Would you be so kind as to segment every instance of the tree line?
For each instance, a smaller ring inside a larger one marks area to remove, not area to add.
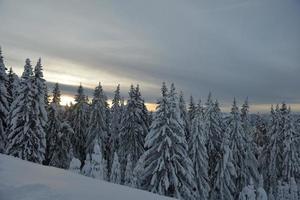
[[[300,148],[299,144],[300,127],[290,109],[285,103],[272,107],[267,119],[255,114],[255,120],[249,113],[249,106],[247,98],[240,109],[234,98],[230,114],[221,112],[218,101],[209,94],[205,104],[200,101],[195,103],[192,96],[187,106],[182,92],[177,92],[174,83],[169,87],[163,82],[161,89],[161,96],[157,101],[157,107],[155,112],[148,111],[141,93],[139,85],[131,85],[126,102],[120,93],[120,84],[116,87],[111,107],[100,83],[96,86],[91,102],[85,93],[82,85],[79,86],[75,98],[75,103],[65,106],[61,105],[61,94],[58,82],[54,87],[50,99],[46,82],[43,75],[43,67],[40,58],[33,69],[30,59],[26,59],[23,74],[19,78],[11,69],[6,69],[0,48],[0,152],[33,162],[65,169],[76,171],[87,176],[129,186],[180,199],[268,199],[299,199],[298,185],[300,178]]]

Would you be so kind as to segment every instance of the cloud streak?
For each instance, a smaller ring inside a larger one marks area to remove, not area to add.
[[[231,0],[224,2],[213,0],[189,1],[183,2],[178,0],[166,1],[123,1],[119,2],[103,1],[90,1],[86,2],[78,1],[14,1],[1,0],[0,5],[0,18],[6,25],[0,27],[0,43],[3,47],[7,65],[12,66],[19,74],[22,70],[23,62],[27,56],[34,59],[42,56],[44,65],[45,75],[50,82],[62,82],[66,93],[73,91],[81,82],[89,88],[93,88],[100,81],[110,92],[119,82],[123,87],[125,97],[130,84],[140,83],[145,99],[150,102],[154,102],[159,95],[159,89],[162,81],[175,82],[178,88],[184,91],[186,95],[192,94],[198,97],[206,98],[207,92],[212,91],[223,104],[228,106],[234,96],[242,100],[248,95],[253,104],[269,104],[284,101],[295,104],[300,104],[299,84],[300,64],[300,25],[299,16],[300,3],[296,0],[257,0],[249,1]]]

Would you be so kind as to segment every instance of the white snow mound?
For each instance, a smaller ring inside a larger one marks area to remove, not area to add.
[[[148,192],[102,181],[90,178],[65,170],[40,165],[9,156],[0,154],[0,200],[97,200],[165,200],[172,199]]]

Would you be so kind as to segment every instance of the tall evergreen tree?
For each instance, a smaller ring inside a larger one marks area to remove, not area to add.
[[[56,83],[53,89],[53,97],[48,109],[48,121],[46,127],[46,151],[44,164],[61,168],[68,169],[71,161],[71,145],[70,136],[74,133],[71,127],[63,117],[63,109],[60,104],[61,100],[61,94],[58,83]]]
[[[47,96],[47,88],[45,79],[43,77],[43,71],[41,62],[41,58],[40,57],[34,69],[34,79],[33,84],[35,95],[35,109],[37,112],[39,124],[41,131],[44,131],[48,120],[46,108],[45,96]]]
[[[188,118],[188,112],[186,108],[186,104],[184,98],[183,92],[181,91],[179,95],[179,106],[180,116],[182,120],[183,124],[183,126],[185,133],[186,141],[189,142],[190,136],[190,124]]]
[[[120,152],[123,159],[121,162],[122,168],[122,176],[123,178],[126,166],[126,159],[129,154],[131,155],[132,159],[133,166],[135,166],[137,162],[140,157],[144,152],[144,141],[146,136],[148,132],[148,127],[147,118],[148,116],[146,108],[139,92],[139,88],[134,88],[132,84],[129,93],[129,98],[127,103],[125,112],[123,116],[121,129],[120,136],[121,143],[120,148]]]
[[[220,159],[221,155],[221,151],[220,147],[222,142],[222,124],[220,110],[218,106],[218,103],[213,102],[211,93],[209,93],[207,101],[205,105],[203,120],[204,122],[203,126],[205,143],[207,147],[207,151],[209,159],[209,179],[213,181],[215,174],[215,170],[217,162]]]
[[[207,151],[204,139],[203,120],[202,106],[201,105],[199,101],[191,126],[191,145],[189,153],[190,155],[191,160],[192,160],[195,173],[195,180],[197,184],[199,194],[199,198],[204,200],[209,198],[208,197],[210,188],[209,182],[208,171],[208,158]]]
[[[111,123],[110,130],[111,138],[110,136],[111,153],[110,151],[111,156],[111,160],[113,160],[113,158],[112,158],[115,152],[120,153],[118,152],[119,148],[119,142],[120,144],[119,137],[121,126],[120,126],[122,118],[121,103],[120,89],[120,85],[118,85],[115,91],[113,101],[112,99],[111,114]]]
[[[282,167],[282,180],[286,181],[287,182],[291,181],[292,178],[297,178],[299,182],[300,180],[300,164],[299,155],[300,133],[296,132],[291,114],[291,112],[290,107],[285,114],[284,113],[283,118],[282,123],[283,121],[282,130],[284,139],[283,142],[283,150],[282,154],[283,158]]]
[[[107,112],[107,106],[106,97],[103,91],[101,84],[99,82],[99,85],[95,88],[94,95],[90,109],[90,114],[88,128],[86,147],[87,153],[91,155],[93,153],[94,145],[98,144],[101,149],[102,155],[103,158],[107,160],[108,156],[108,153],[106,149],[109,137],[108,133],[107,118],[106,120],[107,115],[106,110]]]
[[[235,180],[237,176],[236,171],[234,165],[233,155],[232,151],[230,147],[229,136],[225,135],[223,139],[222,145],[221,148],[222,156],[220,160],[218,160],[215,171],[216,172],[216,176],[214,176],[211,193],[210,198],[212,200],[234,200],[237,189],[235,184]]]
[[[0,153],[2,153],[4,152],[7,141],[7,120],[9,109],[9,100],[10,98],[7,89],[8,78],[6,72],[6,68],[4,64],[1,48],[0,46]]]
[[[254,179],[257,183],[259,178],[258,167],[258,163],[254,154],[251,149],[251,147],[246,138],[245,132],[242,126],[242,123],[240,115],[235,99],[234,100],[230,117],[229,116],[228,124],[225,134],[230,137],[230,147],[233,153],[233,160],[237,174],[236,184],[237,192],[240,192],[243,188],[249,184],[250,179]]]
[[[271,187],[275,187],[277,183],[277,175],[279,175],[279,171],[278,167],[281,160],[281,157],[277,155],[279,155],[280,147],[279,149],[280,144],[280,142],[279,144],[281,138],[279,134],[279,116],[278,109],[279,111],[278,105],[276,110],[274,110],[272,105],[271,110],[271,118],[267,136],[268,138],[268,144],[265,144],[264,148],[261,154],[260,161],[260,167],[266,180],[266,184],[269,191]]]
[[[121,169],[118,156],[116,152],[114,155],[114,158],[111,171],[110,178],[110,182],[118,184],[121,184]]]
[[[20,85],[18,89],[18,96],[12,104],[9,119],[10,119],[9,132],[8,138],[9,142],[7,149],[7,153],[14,156],[30,161],[40,163],[44,160],[45,149],[46,145],[45,134],[44,130],[42,126],[42,121],[40,113],[38,109],[37,101],[38,97],[36,97],[35,78],[32,71],[32,67],[28,58],[24,67],[24,70]]]
[[[190,96],[190,100],[189,104],[188,109],[189,122],[191,123],[194,117],[196,110],[196,104],[195,104],[193,96]]]
[[[19,85],[20,81],[18,75],[13,72],[12,68],[9,69],[8,78],[8,86],[7,90],[8,92],[8,96],[10,97],[9,101],[9,105],[11,105],[14,99],[16,99],[18,95],[17,93],[17,89]]]
[[[146,138],[145,147],[148,149],[143,156],[144,169],[142,175],[143,182],[141,187],[147,190],[164,195],[174,197],[181,199],[195,199],[196,195],[197,187],[194,181],[194,172],[192,163],[188,156],[188,148],[184,133],[181,119],[179,113],[178,99],[176,94],[174,85],[172,84],[170,93],[168,95],[166,85],[163,82],[162,91],[162,97],[158,102],[157,110],[154,117],[154,120],[150,128],[150,131]]]
[[[86,157],[86,143],[88,127],[89,117],[89,110],[88,97],[84,94],[84,90],[81,84],[78,88],[77,93],[75,97],[75,102],[76,102],[72,110],[71,123],[71,125],[74,131],[74,133],[71,139],[72,144],[73,146],[73,150],[74,156],[80,160],[81,164],[80,169],[82,169],[83,168]]]
[[[124,184],[128,186],[134,186],[133,168],[132,159],[130,153],[127,157],[127,161],[125,173],[125,176],[124,180],[125,180]]]

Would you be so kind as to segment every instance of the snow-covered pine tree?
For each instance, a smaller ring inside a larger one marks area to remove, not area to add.
[[[58,83],[56,83],[54,87],[52,92],[53,96],[52,101],[48,109],[48,120],[46,128],[46,148],[45,159],[43,163],[46,165],[49,165],[50,161],[51,160],[53,156],[54,150],[56,147],[58,140],[58,134],[60,130],[61,118],[61,113],[62,115],[60,104],[61,99],[61,95]]]
[[[88,97],[84,94],[84,90],[81,84],[78,88],[77,93],[75,97],[75,102],[76,102],[72,109],[71,124],[72,127],[74,131],[73,137],[72,135],[71,140],[73,146],[73,150],[74,156],[80,160],[81,161],[81,165],[80,169],[82,169],[83,168],[86,157],[86,141],[88,128],[89,116],[89,110]]]
[[[185,133],[186,140],[189,144],[190,134],[190,125],[188,117],[188,112],[186,108],[186,105],[183,92],[181,91],[179,95],[179,108],[181,119],[182,117],[183,126]]]
[[[280,170],[279,167],[281,162],[280,149],[282,138],[280,133],[279,114],[279,109],[277,104],[276,109],[275,111],[273,108],[273,104],[271,107],[271,117],[270,124],[268,130],[269,130],[267,134],[268,139],[268,143],[264,146],[263,150],[259,159],[260,161],[260,167],[262,172],[265,179],[266,186],[270,194],[270,188],[275,188],[277,184],[277,176],[278,178],[280,174]]]
[[[204,122],[203,126],[205,143],[207,147],[207,151],[209,159],[209,179],[212,180],[214,179],[214,171],[217,163],[221,156],[221,152],[220,148],[222,141],[222,120],[220,112],[218,105],[213,102],[211,93],[209,93],[207,101],[205,105],[203,120]]]
[[[39,58],[34,70],[34,80],[35,96],[36,104],[35,102],[36,108],[36,110],[40,113],[38,113],[41,125],[42,128],[44,129],[46,125],[48,118],[47,120],[46,104],[48,101],[46,103],[45,99],[45,96],[48,96],[47,92],[47,88],[45,79],[43,77],[43,71],[41,62],[41,58]]]
[[[178,99],[176,94],[174,85],[172,84],[170,93],[168,94],[165,83],[163,83],[162,89],[162,96],[158,101],[157,111],[154,116],[154,120],[150,128],[150,131],[146,138],[145,147],[148,149],[143,156],[144,169],[142,175],[142,188],[158,194],[189,200],[190,199],[195,199],[197,194],[197,186],[194,180],[194,172],[192,162],[189,158],[188,153],[188,146],[185,137],[181,119],[179,113]]]
[[[53,150],[52,159],[51,157],[49,165],[52,166],[65,169],[69,169],[70,163],[72,159],[72,147],[70,139],[70,135],[74,134],[73,130],[67,121],[62,121],[60,124],[59,131],[57,137],[57,142]]]
[[[283,153],[282,151],[283,160],[281,170],[282,174],[281,176],[283,181],[289,182],[293,177],[298,177],[300,178],[300,162],[298,148],[299,150],[300,138],[300,133],[296,132],[291,114],[291,109],[289,108],[286,113],[285,111],[287,110],[281,110],[284,111],[284,112],[282,116],[282,130],[284,139],[283,142]],[[299,182],[300,180],[300,179],[298,179]]]
[[[101,148],[102,156],[106,161],[108,157],[108,153],[106,148],[108,144],[107,144],[109,139],[107,121],[106,116],[107,118],[106,110],[107,112],[107,106],[106,97],[103,91],[101,84],[99,82],[99,85],[95,88],[94,92],[94,96],[90,107],[90,116],[89,118],[88,129],[86,147],[87,154],[92,154],[94,149],[94,147],[96,144]]]
[[[260,149],[266,144],[267,144],[267,122],[259,115],[258,114],[256,119],[255,126],[255,142],[259,150]]]
[[[278,182],[278,180],[282,180],[286,182],[290,181],[290,177],[299,177],[299,171],[300,169],[299,164],[298,153],[297,146],[299,146],[299,133],[295,132],[293,121],[290,115],[290,111],[285,103],[283,103],[280,109],[277,104],[275,112],[272,106],[271,111],[271,123],[270,128],[268,134],[268,144],[264,148],[260,158],[261,162],[261,167],[265,176],[268,190],[271,187],[275,188]]]
[[[189,121],[190,125],[194,117],[196,109],[196,107],[193,96],[190,96],[190,100],[188,108],[188,113]]]
[[[7,153],[25,160],[40,163],[44,160],[45,148],[46,146],[45,133],[41,125],[42,121],[39,110],[37,110],[38,107],[36,99],[36,91],[34,85],[34,78],[31,64],[28,58],[24,67],[24,71],[21,78],[21,82],[18,91],[18,97],[14,101],[11,106],[9,120],[10,118],[9,133],[8,137],[9,143],[7,149]]]
[[[89,150],[89,154],[87,156],[84,167],[83,166],[82,172],[84,175],[98,179],[103,179],[103,172],[104,170],[102,164],[102,152],[98,142],[96,143],[94,143],[93,150]],[[106,165],[105,167],[107,167]]]
[[[11,105],[14,99],[16,99],[18,95],[17,93],[17,89],[19,85],[20,81],[18,75],[13,72],[12,68],[9,69],[8,78],[8,86],[7,90],[9,95],[8,96],[10,97],[9,101],[9,105]]]
[[[61,95],[58,83],[56,83],[53,90],[53,95],[52,100],[48,108],[48,121],[46,127],[46,151],[44,164],[61,168],[68,169],[72,158],[71,155],[71,144],[70,137],[74,133],[70,125],[64,120],[63,115],[63,109],[60,104],[61,99]]]
[[[114,97],[112,101],[111,112],[111,117],[110,136],[110,140],[111,150],[110,154],[111,158],[110,160],[112,161],[113,160],[113,156],[115,152],[119,153],[119,135],[121,127],[120,126],[121,121],[122,117],[121,108],[120,86],[121,85],[118,85],[114,93]]]
[[[215,171],[213,172],[217,175],[214,176],[214,180],[212,182],[212,189],[210,195],[210,199],[213,200],[234,200],[237,189],[235,184],[237,175],[233,161],[233,157],[231,147],[230,149],[229,135],[225,135],[221,146],[221,153],[222,151],[221,159],[218,160]]]
[[[195,111],[193,119],[191,125],[191,144],[189,152],[190,157],[193,163],[193,167],[195,172],[195,180],[197,184],[199,194],[199,198],[204,200],[209,198],[208,197],[210,188],[208,174],[208,158],[207,151],[204,139],[203,120],[203,113],[202,111],[203,109],[199,101],[199,103]]]
[[[127,162],[125,171],[124,184],[128,186],[133,187],[134,185],[133,169],[132,159],[130,153],[127,157]]]
[[[4,153],[6,144],[7,142],[7,120],[9,109],[9,103],[10,97],[8,91],[7,92],[8,77],[6,73],[6,68],[4,63],[2,54],[1,47],[0,48],[0,153]]]
[[[234,100],[233,105],[231,110],[231,114],[228,120],[228,125],[225,134],[230,137],[230,147],[232,151],[233,155],[233,161],[237,173],[237,177],[236,182],[237,192],[240,192],[245,186],[249,184],[250,178],[257,183],[259,179],[258,163],[245,134],[244,128],[242,127],[242,123],[240,115],[235,99]]]
[[[140,93],[138,87],[134,88],[132,84],[129,93],[129,98],[127,103],[125,112],[122,119],[122,125],[120,135],[120,155],[123,159],[121,160],[122,176],[123,178],[125,172],[127,156],[130,154],[132,158],[132,163],[134,167],[140,157],[144,152],[144,141],[146,136],[148,132],[148,126],[147,119],[148,115],[145,110],[146,108],[142,99],[141,98]]]
[[[248,97],[247,97],[241,108],[241,120],[242,126],[244,130],[246,141],[247,139],[247,144],[249,144],[251,149],[250,149],[256,156],[258,153],[258,149],[254,139],[255,137],[255,132],[253,126],[251,125],[249,113],[249,108]],[[257,176],[256,181],[258,181],[258,177]]]
[[[117,153],[114,153],[114,158],[111,171],[110,178],[110,182],[118,184],[121,184],[121,167],[119,161],[119,159]]]

